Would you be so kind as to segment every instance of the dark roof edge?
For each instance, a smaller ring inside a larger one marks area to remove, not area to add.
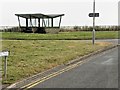
[[[31,18],[29,17],[36,18],[54,18],[66,15],[64,14],[46,14],[48,15],[39,13],[37,14],[14,14],[17,16],[24,18]]]

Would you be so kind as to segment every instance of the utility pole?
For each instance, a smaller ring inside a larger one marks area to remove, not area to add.
[[[95,43],[95,0],[93,2],[93,31],[92,42],[94,46]]]

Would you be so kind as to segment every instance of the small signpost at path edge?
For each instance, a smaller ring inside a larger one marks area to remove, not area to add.
[[[3,50],[5,51],[0,52],[0,57],[5,57],[4,66],[4,77],[6,80],[7,76],[7,58],[9,55],[9,51],[7,50]]]

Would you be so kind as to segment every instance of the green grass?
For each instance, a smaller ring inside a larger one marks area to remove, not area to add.
[[[10,55],[8,58],[8,77],[6,81],[5,81],[3,77],[3,81],[4,85],[6,83],[10,84],[15,82],[19,80],[21,80],[26,77],[28,77],[37,73],[39,73],[46,70],[56,66],[67,62],[71,60],[77,58],[75,57],[80,57],[86,54],[88,54],[95,51],[99,49],[106,48],[106,47],[111,44],[105,43],[97,43],[93,46],[91,42],[87,41],[88,42],[84,41],[76,40],[78,41],[72,40],[68,40],[70,41],[64,40],[28,40],[3,40],[2,43],[3,47],[2,48],[3,50],[6,49],[10,50]]]
[[[3,48],[2,48],[3,50],[6,49],[10,50],[10,55],[8,59],[8,77],[6,82],[3,77],[3,83],[13,83],[24,78],[46,70],[56,66],[67,62],[78,57],[88,54],[102,48],[106,48],[105,47],[110,44],[104,43],[99,43],[95,44],[95,46],[92,45],[91,42],[80,41],[78,40],[87,39],[92,39],[92,32],[61,32],[58,34],[36,34],[30,33],[6,32],[2,32],[2,38],[5,39],[7,39],[2,41]],[[116,31],[97,31],[96,34],[96,39],[114,39],[118,38],[118,32]],[[8,39],[12,39],[11,40],[7,40]],[[66,41],[69,40],[71,41]]]
[[[58,34],[40,34],[26,33],[22,33],[10,32],[12,33],[8,32],[3,32],[2,34],[2,38],[5,39],[12,39],[27,40],[75,40],[88,39],[92,39],[92,32],[61,32]],[[118,38],[118,31],[97,31],[96,34],[96,39],[114,39]]]

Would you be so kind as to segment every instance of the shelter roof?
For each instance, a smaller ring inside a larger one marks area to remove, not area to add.
[[[39,13],[37,14],[14,14],[17,16],[24,18],[29,18],[27,19],[34,18],[54,18],[62,16],[64,16],[64,14],[46,14],[48,15]]]

